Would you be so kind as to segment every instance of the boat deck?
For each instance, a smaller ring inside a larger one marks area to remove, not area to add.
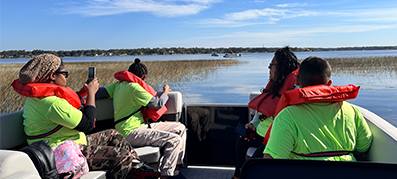
[[[180,175],[176,176],[169,179],[229,179],[233,177],[234,171],[234,167],[229,166],[225,167],[211,166],[189,166],[186,168],[180,168]]]

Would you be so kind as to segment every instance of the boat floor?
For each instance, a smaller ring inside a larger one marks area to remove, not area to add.
[[[180,168],[180,174],[169,179],[229,179],[233,177],[234,171],[234,167],[228,167],[230,166],[225,167],[221,166],[189,166],[186,168]]]

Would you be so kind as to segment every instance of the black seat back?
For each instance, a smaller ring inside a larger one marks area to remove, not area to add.
[[[264,178],[269,179],[278,178],[276,179],[285,178],[292,178],[315,179],[321,178],[322,179],[347,179],[358,178],[362,179],[369,178],[367,179],[382,178],[395,178],[397,175],[397,164],[391,164],[367,162],[341,162],[331,161],[309,160],[298,160],[276,159],[268,159],[254,158],[247,161],[243,166],[241,175],[241,179],[257,179]]]

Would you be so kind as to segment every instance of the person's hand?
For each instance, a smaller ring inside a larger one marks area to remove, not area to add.
[[[254,140],[255,140],[256,127],[250,123],[248,123],[245,125],[246,131],[246,137],[243,139],[247,141]]]
[[[245,126],[246,129],[251,129],[252,131],[256,131],[256,127],[253,125],[251,124],[253,123],[247,123]]]
[[[166,92],[167,96],[170,90],[171,92],[171,90],[167,84],[163,86],[163,90],[165,94]]]
[[[96,95],[94,94],[98,91],[99,87],[99,83],[96,77],[91,81],[91,82],[87,84],[86,82],[85,87],[87,91],[88,95],[92,94]]]

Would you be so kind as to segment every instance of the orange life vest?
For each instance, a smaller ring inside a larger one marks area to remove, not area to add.
[[[84,99],[79,97],[79,96],[75,91],[68,87],[65,87],[49,83],[33,83],[23,84],[19,79],[15,79],[17,80],[14,80],[12,84],[11,84],[15,91],[20,94],[27,97],[41,97],[56,96],[63,99],[67,100],[72,106],[80,110],[82,110],[84,104]]]
[[[302,88],[299,88],[285,92],[281,98],[277,106],[275,113],[275,118],[281,110],[290,105],[294,105],[303,103],[318,102],[339,102],[356,98],[358,94],[360,86],[355,86],[351,84],[344,86],[332,86],[322,85],[310,86]],[[271,124],[265,136],[263,143],[266,145],[270,136],[270,133],[272,126]]]
[[[266,89],[268,89],[273,85],[272,81],[269,82],[266,87],[264,92],[250,101],[248,105],[249,108],[256,110],[261,113],[267,117],[270,117],[274,115],[276,108],[282,94],[286,93],[285,92],[294,88],[296,80],[295,81],[297,73],[298,75],[299,68],[288,74],[286,78],[283,85],[280,89],[278,94],[272,94]]]
[[[85,100],[78,95],[75,91],[68,87],[65,87],[49,83],[32,83],[24,84],[18,79],[17,79],[13,81],[12,86],[15,91],[20,94],[27,97],[41,97],[56,96],[63,99],[67,100],[71,105],[77,109],[82,110],[84,106]],[[50,135],[56,132],[62,128],[63,126],[62,125],[58,125],[57,127],[46,133],[34,136],[27,136],[27,138],[31,140],[45,137]],[[85,96],[87,94],[81,94],[81,96]],[[95,123],[96,119],[94,119],[94,126],[95,128]]]
[[[151,86],[147,84],[140,78],[133,74],[129,72],[124,70],[124,71],[115,72],[114,77],[121,82],[125,81],[133,83],[138,83],[142,88],[153,96],[156,96],[157,93],[156,92]],[[161,116],[167,112],[167,110],[166,106],[164,106],[159,109],[150,108],[142,109],[141,112],[142,112],[145,119],[151,119],[155,121],[157,121]]]

